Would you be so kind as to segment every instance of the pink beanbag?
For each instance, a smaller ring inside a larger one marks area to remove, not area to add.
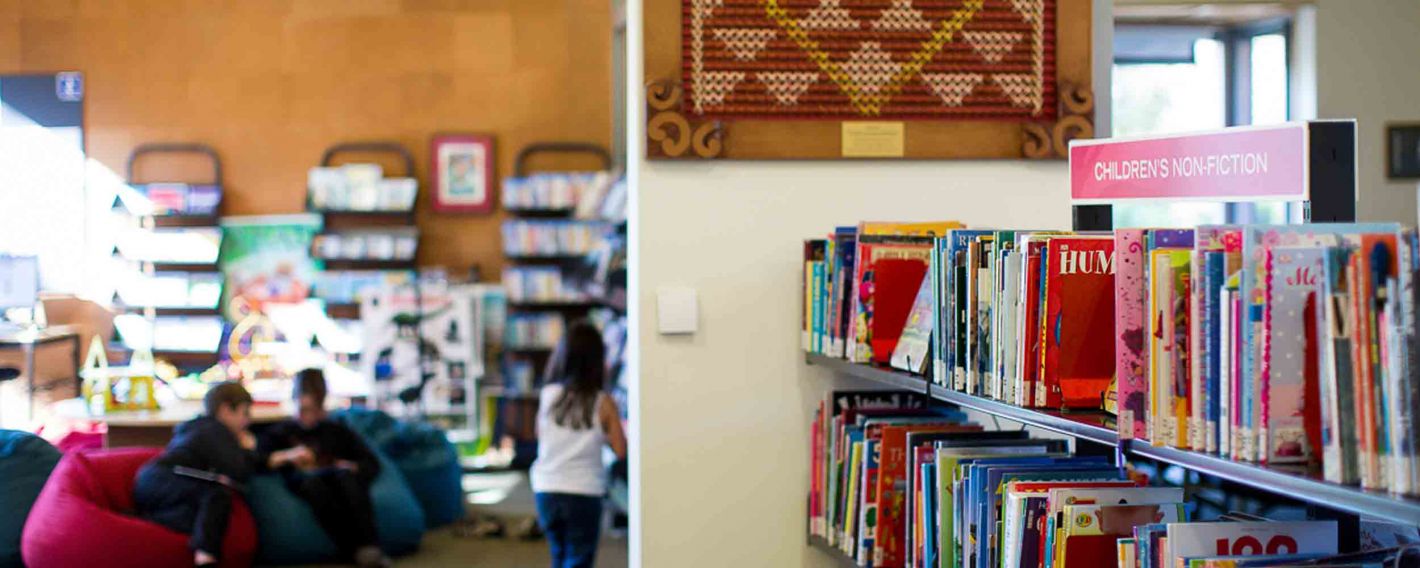
[[[192,567],[192,555],[188,548],[188,536],[133,516],[132,492],[136,475],[141,466],[161,452],[154,448],[128,448],[115,450],[69,453],[61,460],[38,497],[23,530],[20,550],[28,568],[75,568],[101,566],[117,568]],[[242,499],[234,499],[232,513],[224,543],[223,568],[251,566],[256,549],[256,529],[251,513]]]

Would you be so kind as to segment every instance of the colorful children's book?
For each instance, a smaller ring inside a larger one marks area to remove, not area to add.
[[[1114,238],[1074,236],[1048,238],[1045,317],[1042,325],[1044,349],[1041,387],[1037,394],[1037,405],[1052,408],[1099,408],[1114,373]]]
[[[1274,247],[1266,251],[1264,263],[1263,353],[1259,386],[1261,417],[1259,425],[1260,461],[1264,463],[1306,463],[1314,460],[1314,441],[1308,438],[1305,430],[1307,401],[1310,394],[1307,389],[1306,364],[1309,339],[1307,335],[1307,307],[1323,292],[1322,279],[1325,268],[1325,251],[1320,247]]]
[[[1115,277],[1115,374],[1117,387],[1119,436],[1123,439],[1148,439],[1148,354],[1146,338],[1148,330],[1146,264],[1145,243],[1146,229],[1117,229],[1115,233],[1116,272]]]
[[[930,278],[924,277],[920,283],[916,297],[892,354],[891,367],[921,375],[926,369],[926,363],[929,357],[931,336],[935,321],[932,305],[932,291]]]
[[[1167,525],[1167,566],[1176,566],[1182,559],[1221,555],[1234,556],[1253,556],[1269,554],[1335,554],[1338,549],[1337,523],[1333,521],[1299,521],[1295,522],[1213,522],[1173,523]]]
[[[1150,315],[1149,356],[1150,391],[1152,395],[1151,415],[1152,421],[1150,440],[1153,445],[1188,448],[1189,388],[1189,312],[1190,251],[1185,249],[1156,249],[1150,252],[1150,283],[1149,310]]]

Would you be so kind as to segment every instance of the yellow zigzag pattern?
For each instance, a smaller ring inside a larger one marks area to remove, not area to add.
[[[824,50],[776,0],[761,0],[768,18],[784,29],[788,37],[810,57],[849,98],[851,103],[863,116],[879,116],[882,109],[905,84],[917,75],[930,60],[983,8],[984,0],[968,0],[935,30],[930,38],[922,43],[922,48],[912,54],[908,62],[902,66],[889,83],[878,93],[865,93],[858,86]]]

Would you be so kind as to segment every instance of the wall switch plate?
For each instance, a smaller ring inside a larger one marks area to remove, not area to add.
[[[698,317],[697,294],[696,289],[683,287],[668,287],[657,289],[657,304],[658,332],[664,335],[692,334],[696,332],[698,327]]]

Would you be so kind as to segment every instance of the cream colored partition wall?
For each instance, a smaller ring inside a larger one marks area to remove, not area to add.
[[[632,295],[640,379],[633,384],[633,502],[640,505],[633,518],[633,566],[827,566],[828,558],[806,547],[805,501],[808,487],[809,422],[814,405],[831,386],[849,382],[804,364],[796,331],[800,315],[800,240],[864,219],[913,220],[956,218],[981,226],[1068,228],[1071,220],[1064,162],[983,161],[969,162],[754,162],[678,163],[644,161],[640,143],[642,102],[634,100],[630,120],[633,194]],[[690,287],[698,291],[699,330],[692,336],[661,336],[656,331],[656,291],[666,287]],[[632,93],[640,93],[640,2],[630,2]],[[1103,2],[1104,22],[1108,22],[1108,2]]]

